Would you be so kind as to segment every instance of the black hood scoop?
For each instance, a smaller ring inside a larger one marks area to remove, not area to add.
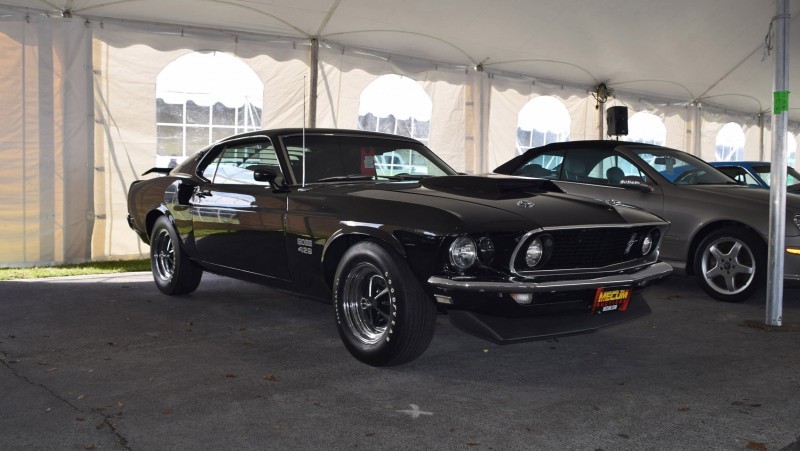
[[[492,200],[498,200],[530,197],[534,195],[549,192],[564,193],[561,189],[550,180],[496,175],[478,176],[459,175],[424,178],[420,183],[423,187],[455,195]]]

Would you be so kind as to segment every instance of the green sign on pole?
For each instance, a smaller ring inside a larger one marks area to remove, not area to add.
[[[774,91],[774,103],[773,101],[774,108],[774,114],[777,115],[788,111],[789,107],[789,95],[790,91]]]

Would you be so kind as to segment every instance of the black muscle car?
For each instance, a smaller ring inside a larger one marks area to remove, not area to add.
[[[169,295],[187,294],[198,287],[203,270],[248,280],[332,301],[339,333],[348,351],[361,361],[374,366],[397,365],[421,356],[432,338],[437,310],[448,315],[457,327],[484,338],[502,343],[586,332],[644,315],[651,311],[640,293],[647,285],[670,274],[672,267],[658,261],[658,248],[669,224],[640,209],[602,203],[565,194],[551,181],[505,176],[478,177],[457,174],[419,141],[398,136],[358,131],[282,129],[257,131],[225,139],[202,150],[173,169],[151,169],[162,176],[132,183],[128,199],[130,225],[151,249],[152,272],[158,289]]]

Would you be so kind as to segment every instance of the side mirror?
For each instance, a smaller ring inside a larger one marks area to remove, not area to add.
[[[252,171],[254,180],[261,183],[266,182],[272,185],[282,185],[284,180],[280,172],[273,167],[268,165],[251,165],[246,168]]]
[[[649,193],[653,191],[653,187],[646,182],[642,177],[636,176],[624,176],[620,181],[619,186],[628,189],[633,189],[638,190],[645,193]]]
[[[273,169],[259,169],[254,171],[253,175],[255,181],[260,182],[267,182],[276,187],[284,185],[284,179],[282,175]]]

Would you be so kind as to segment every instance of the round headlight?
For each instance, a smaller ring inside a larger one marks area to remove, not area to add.
[[[449,256],[451,264],[460,269],[467,269],[474,265],[477,259],[477,247],[474,241],[468,237],[463,236],[457,238],[450,246]]]
[[[525,261],[528,267],[535,267],[539,263],[540,263],[544,254],[544,247],[541,239],[537,237],[528,245],[525,256]]]
[[[641,252],[643,256],[647,255],[650,251],[652,249],[653,241],[652,236],[652,232],[646,235],[642,242],[642,247]]]
[[[651,229],[647,234],[642,241],[641,254],[642,256],[646,256],[653,250],[656,243],[658,241],[659,233],[658,229]]]

